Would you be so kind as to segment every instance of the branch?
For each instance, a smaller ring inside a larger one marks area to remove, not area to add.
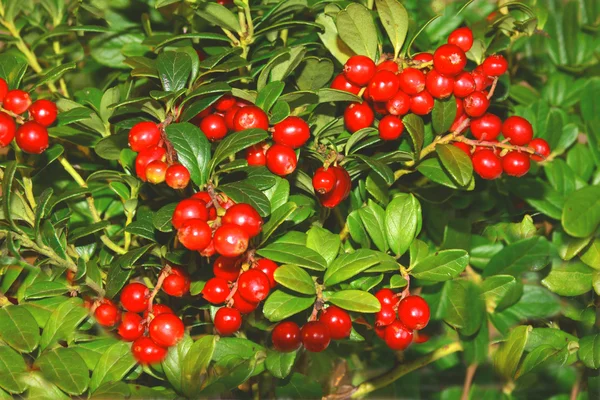
[[[498,142],[485,141],[481,141],[470,139],[463,137],[457,137],[454,141],[462,142],[472,146],[486,147],[495,148],[505,149],[513,151],[518,151],[526,153],[533,155],[537,155],[542,156],[542,155],[536,153],[534,149],[526,146],[517,146],[506,143]]]

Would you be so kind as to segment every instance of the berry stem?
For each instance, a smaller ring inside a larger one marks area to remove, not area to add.
[[[177,154],[173,146],[167,137],[165,129],[169,125],[173,122],[175,118],[173,114],[169,113],[164,121],[159,124],[159,130],[161,135],[161,139],[165,145],[166,149],[167,164],[172,165],[177,159]]]
[[[454,141],[461,142],[465,143],[471,146],[488,147],[492,148],[496,148],[507,149],[507,150],[524,152],[533,155],[537,155],[541,156],[533,149],[529,147],[525,146],[517,146],[501,142],[481,141],[470,139],[463,137],[459,137],[454,139]]]
[[[487,96],[488,99],[491,99],[496,89],[498,80],[498,77],[494,77],[492,85],[489,92]]]
[[[162,270],[157,280],[157,282],[151,293],[149,294],[148,299],[148,313],[150,314],[152,313],[153,305],[153,301],[158,292],[161,288],[164,281],[171,273],[172,268],[168,265],[166,265]]]

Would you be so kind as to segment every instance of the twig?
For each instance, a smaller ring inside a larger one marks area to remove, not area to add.
[[[491,99],[494,93],[497,86],[498,78],[499,77],[494,77],[494,79],[491,87],[489,92],[487,96],[488,100]]]
[[[153,301],[155,297],[161,288],[165,279],[171,274],[172,268],[167,264],[162,270],[157,280],[157,282],[154,288],[148,297],[148,313],[151,314],[153,309]]]
[[[474,364],[469,365],[466,371],[466,374],[463,386],[463,390],[461,398],[461,400],[468,400],[471,387],[474,376],[478,366],[475,362]]]
[[[486,147],[497,148],[505,149],[513,151],[518,151],[523,152],[534,155],[539,155],[534,149],[526,146],[519,146],[511,145],[506,143],[498,142],[485,141],[481,141],[470,139],[463,137],[457,137],[454,141],[462,142],[472,146]]]

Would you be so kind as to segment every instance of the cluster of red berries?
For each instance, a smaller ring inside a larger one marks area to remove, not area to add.
[[[137,176],[143,181],[158,184],[166,182],[169,187],[176,189],[181,189],[186,188],[190,180],[190,173],[186,167],[176,162],[167,162],[169,158],[167,153],[166,142],[161,132],[160,124],[148,121],[138,123],[131,128],[129,132],[129,145],[132,150],[138,153],[136,159],[135,166]]]
[[[342,201],[347,198],[351,190],[351,181],[350,176],[346,170],[340,166],[330,166],[328,167],[321,167],[316,170],[312,180],[313,187],[322,205],[328,208],[334,208]]]
[[[406,349],[414,341],[414,331],[418,331],[426,327],[430,318],[430,310],[428,304],[422,297],[414,295],[410,295],[401,299],[390,289],[381,289],[374,296],[379,300],[381,307],[380,311],[375,315],[375,331],[377,335],[385,341],[386,345],[392,349],[401,351]]]
[[[320,352],[326,349],[332,340],[341,340],[349,337],[352,329],[352,320],[349,314],[345,310],[333,305],[331,305],[321,311],[318,320],[309,321],[300,328],[299,325],[292,321],[285,321],[280,323],[273,329],[271,337],[274,348],[281,352],[289,352],[297,350],[302,344],[306,350],[313,352]]]
[[[242,316],[253,311],[258,307],[259,303],[267,298],[271,289],[276,286],[274,275],[278,265],[271,260],[265,258],[247,263],[243,257],[231,257],[219,256],[213,264],[213,271],[214,277],[207,281],[202,291],[203,297],[210,303],[215,305],[228,304],[218,309],[214,316],[213,320],[216,331],[221,335],[228,336],[238,331],[242,323]]]
[[[172,224],[177,231],[178,240],[187,249],[200,252],[201,255],[209,257],[217,253],[226,257],[237,257],[246,252],[250,239],[260,234],[262,230],[263,220],[254,207],[245,203],[236,204],[224,194],[215,194],[213,199],[208,192],[203,191],[196,193],[189,198],[181,201],[177,204],[172,217]]]
[[[184,336],[185,328],[183,321],[167,306],[162,304],[151,304],[151,293],[147,286],[138,282],[134,282],[125,286],[120,295],[120,300],[124,313],[109,299],[101,299],[94,312],[96,320],[100,325],[107,327],[117,326],[117,332],[122,340],[132,342],[132,353],[136,360],[142,364],[151,364],[160,362],[166,357],[168,348],[176,344]],[[190,282],[188,274],[179,267],[170,267],[169,273],[164,279],[161,287],[164,292],[171,296],[180,297],[189,292]]]
[[[0,147],[6,147],[15,139],[19,148],[25,152],[35,154],[40,154],[48,148],[49,142],[49,136],[47,128],[55,122],[58,112],[56,105],[52,102],[48,100],[42,99],[32,102],[30,95],[26,91],[15,89],[9,90],[7,82],[0,77]],[[29,120],[25,121],[20,115],[29,110]],[[17,129],[17,123],[21,124]]]

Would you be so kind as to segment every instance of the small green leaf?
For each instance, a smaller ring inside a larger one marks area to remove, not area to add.
[[[212,335],[207,335],[194,342],[187,352],[183,361],[181,376],[182,380],[182,392],[188,397],[194,397],[201,389],[206,379],[208,366],[213,356],[215,349],[217,337]]]
[[[552,271],[540,282],[551,291],[561,296],[576,296],[584,294],[592,290],[592,286],[594,270],[583,263],[572,263],[567,265],[553,268]]]
[[[290,373],[293,366],[295,362],[297,353],[296,351],[292,352],[284,353],[276,351],[271,350],[267,350],[267,356],[265,360],[265,365],[268,371],[272,374],[277,378],[282,379],[286,378]]]
[[[482,297],[480,288],[472,282],[464,280],[455,280],[447,283],[444,293],[444,297],[448,300],[442,300],[444,303],[443,309],[444,321],[453,327],[459,329],[460,333],[466,336],[474,335],[480,329],[485,313],[485,304]]]
[[[468,185],[473,178],[473,164],[468,155],[457,147],[449,144],[436,145],[436,151],[442,164],[457,184],[464,187]]]
[[[200,17],[217,26],[236,32],[241,32],[241,29],[238,18],[229,9],[222,5],[215,2],[209,2],[205,3],[202,3],[196,12]]]
[[[288,293],[281,290],[276,290],[266,300],[263,307],[263,312],[266,318],[273,322],[281,321],[307,309],[312,306],[315,300],[315,296],[299,296]]]
[[[371,294],[365,291],[357,290],[343,290],[334,292],[327,296],[326,301],[327,301],[346,310],[351,311],[367,313],[374,313],[379,311],[381,307],[379,301]]]
[[[421,205],[414,195],[410,194],[400,194],[393,199],[387,206],[385,214],[385,232],[387,240],[391,250],[398,256],[404,254],[411,244],[418,233],[419,222],[421,218]]]
[[[448,132],[453,123],[455,119],[457,110],[456,107],[456,101],[453,95],[447,99],[443,100],[436,99],[432,112],[432,123],[434,132],[438,135]]]
[[[336,18],[336,25],[340,37],[356,54],[365,55],[373,59],[377,59],[377,48],[378,44],[376,27],[369,10],[361,4],[354,3],[349,5],[346,9],[339,12]]]
[[[269,135],[267,132],[261,129],[253,128],[228,135],[224,140],[220,142],[215,151],[212,160],[211,159],[209,170],[213,171],[217,165],[232,155],[266,139]]]
[[[283,91],[285,84],[280,81],[275,81],[269,83],[262,89],[258,93],[255,105],[259,107],[265,111],[265,112],[269,112],[271,108],[275,103]]]
[[[22,356],[17,353],[7,346],[0,345],[0,387],[9,392],[9,393],[18,394],[24,392],[28,386],[23,379],[28,372],[28,368]]]
[[[241,181],[218,186],[220,190],[221,190],[236,203],[248,203],[254,207],[263,218],[271,214],[271,206],[269,200],[262,191],[259,190],[255,187],[248,184],[243,181]]]
[[[586,237],[592,235],[600,222],[600,187],[596,186],[589,186],[575,192],[568,197],[564,205],[561,219],[564,230],[573,237]]]
[[[507,246],[493,256],[485,268],[483,274],[484,277],[500,274],[512,275],[517,277],[522,273],[529,270],[537,271],[548,265],[551,249],[551,245],[544,237],[538,236],[528,238],[519,240]]]
[[[338,255],[341,243],[341,240],[338,234],[332,233],[326,229],[316,226],[314,226],[307,231],[307,240],[306,244],[308,248],[318,252],[326,261],[328,265],[332,263]]]
[[[39,367],[44,377],[67,393],[76,396],[81,394],[87,389],[90,379],[88,369],[82,357],[78,354],[76,350],[69,348],[62,348],[58,348],[45,353],[36,360],[36,366]]]
[[[313,270],[322,271],[326,269],[327,263],[320,254],[315,251],[310,249],[304,245],[284,243],[272,243],[266,247],[258,250],[257,254],[261,256],[272,260],[279,263],[296,265]]]
[[[593,369],[600,369],[600,334],[594,334],[596,335],[586,336],[580,339],[579,344],[578,356],[582,363],[587,367]]]
[[[502,376],[507,379],[513,379],[517,370],[519,363],[527,342],[528,336],[532,329],[532,326],[519,326],[511,330],[506,340],[502,343],[500,345],[493,358],[495,368],[499,371]]]
[[[315,284],[309,274],[302,268],[292,265],[282,265],[275,270],[274,277],[276,282],[289,289],[307,295],[313,295],[316,293]]]
[[[0,329],[0,338],[7,344],[19,352],[30,353],[37,347],[40,340],[39,326],[30,312],[23,306],[10,305],[0,309],[0,325],[3,329]]]
[[[415,265],[411,267],[410,274],[416,278],[434,282],[440,282],[449,280],[458,276],[467,267],[469,260],[469,256],[467,252],[463,250],[443,250],[432,254],[418,261]]]
[[[93,392],[105,383],[119,381],[137,364],[131,352],[130,344],[123,342],[117,342],[111,346],[103,353],[93,371],[89,386],[91,392]]]
[[[201,187],[207,182],[209,172],[208,167],[210,159],[210,144],[205,135],[201,132],[199,128],[189,123],[186,122],[182,123],[169,124],[165,129],[166,135],[178,154],[179,160],[189,171],[192,181],[197,185]]]
[[[409,24],[408,14],[406,8],[397,0],[375,0],[376,8],[382,24],[387,33],[394,48],[394,55],[397,56],[400,52],[406,38]]]
[[[324,277],[324,281],[325,285],[330,286],[337,284],[352,278],[362,272],[379,263],[379,259],[375,251],[364,249],[360,249],[352,253],[347,253],[340,256],[328,267]]]
[[[385,233],[385,218],[386,214],[383,208],[376,203],[371,202],[366,206],[358,209],[358,213],[364,226],[374,243],[380,251],[385,252],[388,250],[388,245]]]
[[[412,113],[405,116],[402,120],[407,131],[408,132],[412,142],[415,155],[415,159],[419,159],[419,156],[424,144],[424,123],[422,118]]]

